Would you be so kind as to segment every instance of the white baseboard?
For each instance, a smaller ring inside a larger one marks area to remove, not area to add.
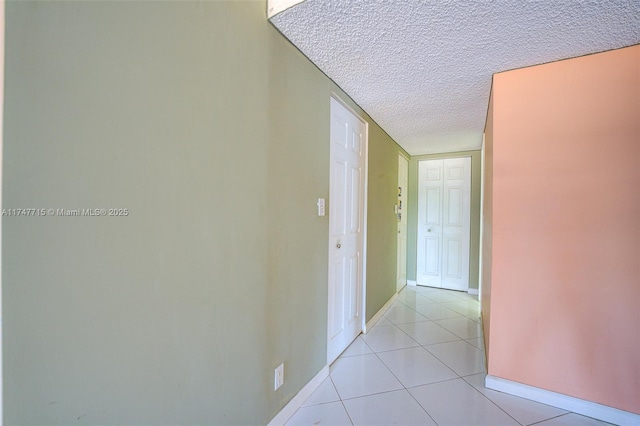
[[[366,334],[382,317],[389,308],[397,299],[397,293],[392,296],[378,312],[370,319],[368,323],[365,324],[363,331]]]
[[[487,388],[513,395],[545,404],[618,425],[636,425],[640,424],[640,414],[636,414],[604,405],[535,387],[508,380],[493,376],[487,375],[485,379],[485,385]]]
[[[301,406],[322,383],[329,375],[329,366],[326,366],[321,369],[319,373],[310,380],[289,402],[268,424],[268,426],[282,426],[290,419]]]
[[[330,370],[329,366],[325,366],[316,376],[310,380],[268,424],[268,426],[280,426],[285,424],[295,413],[301,406],[329,375]],[[397,294],[394,294],[376,314],[364,325],[363,333],[365,333],[373,327],[397,299]]]
[[[407,280],[407,285],[410,286],[415,286],[413,287],[417,286],[417,281],[413,280]]]
[[[470,288],[468,290],[468,294],[473,295],[477,295],[479,294],[479,290],[478,289],[474,289]]]

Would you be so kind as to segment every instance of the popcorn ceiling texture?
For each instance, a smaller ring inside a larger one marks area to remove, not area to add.
[[[538,1],[512,0],[481,1],[355,0],[307,0],[271,18],[271,22],[323,71],[339,85],[411,155],[480,149],[493,73],[632,45],[640,43],[640,0],[604,0],[560,0]]]

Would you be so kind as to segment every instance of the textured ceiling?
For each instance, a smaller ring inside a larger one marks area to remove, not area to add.
[[[493,73],[632,45],[640,43],[640,0],[604,0],[550,0],[440,1],[398,0],[307,0],[271,18],[271,22],[322,70],[340,86],[411,155],[480,149]]]

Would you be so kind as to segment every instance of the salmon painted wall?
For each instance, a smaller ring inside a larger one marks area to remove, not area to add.
[[[635,413],[640,412],[640,183],[640,45],[494,75],[493,98],[493,210],[489,374],[498,377],[583,399]]]
[[[482,308],[483,332],[485,347],[485,351],[488,359],[490,340],[491,292],[492,239],[493,199],[493,92],[490,97],[487,117],[484,135],[484,164],[483,168],[484,180],[483,205],[482,208],[482,242],[481,246],[482,254],[481,300]]]

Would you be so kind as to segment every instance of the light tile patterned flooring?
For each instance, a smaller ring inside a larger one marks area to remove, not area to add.
[[[330,375],[288,421],[287,425],[506,425],[537,425],[544,426],[577,425],[600,426],[606,423],[566,411],[484,388],[484,350],[477,298],[466,293],[423,287],[405,287],[381,320],[365,335],[360,335],[331,366]]]

